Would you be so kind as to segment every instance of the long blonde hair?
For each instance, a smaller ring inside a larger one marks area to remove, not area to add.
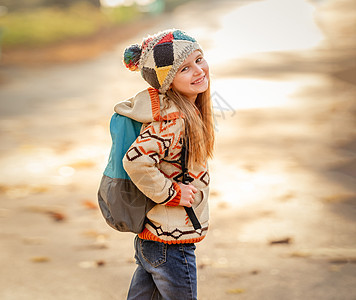
[[[179,111],[183,114],[185,123],[186,134],[185,138],[189,140],[189,154],[188,167],[192,168],[195,163],[204,165],[207,159],[213,157],[214,139],[214,124],[212,106],[210,94],[210,82],[209,87],[205,92],[198,94],[195,103],[190,102],[187,98],[178,92],[170,88],[166,93],[166,97],[168,97],[168,101],[172,101],[177,107]]]

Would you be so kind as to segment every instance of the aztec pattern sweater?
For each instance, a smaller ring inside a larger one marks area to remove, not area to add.
[[[184,121],[173,102],[168,108],[163,109],[164,105],[162,100],[163,96],[155,89],[149,88],[127,100],[119,103],[115,107],[115,112],[143,123],[140,134],[136,140],[131,146],[123,159],[123,166],[133,182],[143,193],[157,204],[154,208],[150,210],[147,216],[151,222],[146,224],[143,232],[139,234],[139,238],[171,244],[184,243],[195,243],[201,241],[207,234],[209,214],[208,208],[209,176],[207,164],[195,166],[189,170],[189,175],[195,179],[191,182],[198,190],[193,204],[193,208],[203,228],[195,230],[183,207],[179,206],[181,191],[178,183],[182,173],[181,166],[179,162],[181,156],[182,140],[184,133]]]

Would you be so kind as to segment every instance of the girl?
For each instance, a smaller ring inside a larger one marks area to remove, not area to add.
[[[140,134],[127,152],[123,160],[124,167],[133,182],[143,193],[158,204],[146,214],[148,220],[143,231],[135,239],[135,245],[137,268],[132,279],[127,299],[197,299],[197,285],[195,251],[195,244],[204,238],[208,229],[208,197],[209,175],[206,160],[212,156],[214,140],[214,131],[210,93],[209,68],[200,46],[195,39],[180,30],[167,30],[145,38],[142,45],[132,45],[124,50],[124,63],[131,71],[140,70],[143,78],[152,86],[133,97],[114,106],[116,112],[143,123]],[[188,168],[191,182],[187,185],[181,182],[182,169],[180,164],[183,140],[189,145]],[[193,208],[201,225],[200,229],[195,230],[183,206]]]

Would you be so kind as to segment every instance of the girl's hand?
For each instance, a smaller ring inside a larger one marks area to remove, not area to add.
[[[187,185],[182,183],[178,183],[181,189],[181,197],[179,205],[182,206],[191,207],[194,202],[195,196],[195,192],[196,194],[198,190],[190,183]]]

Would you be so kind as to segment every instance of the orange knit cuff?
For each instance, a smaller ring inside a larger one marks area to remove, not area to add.
[[[166,203],[165,205],[168,206],[178,206],[180,202],[181,196],[181,189],[179,185],[177,183],[173,182],[173,185],[177,193],[175,197],[171,200]]]
[[[205,235],[195,238],[194,238],[183,240],[177,239],[179,240],[165,240],[161,239],[152,233],[146,228],[144,228],[144,229],[140,234],[139,232],[138,236],[140,239],[149,240],[155,241],[168,244],[176,244],[193,243],[197,243],[201,241],[205,238]]]

